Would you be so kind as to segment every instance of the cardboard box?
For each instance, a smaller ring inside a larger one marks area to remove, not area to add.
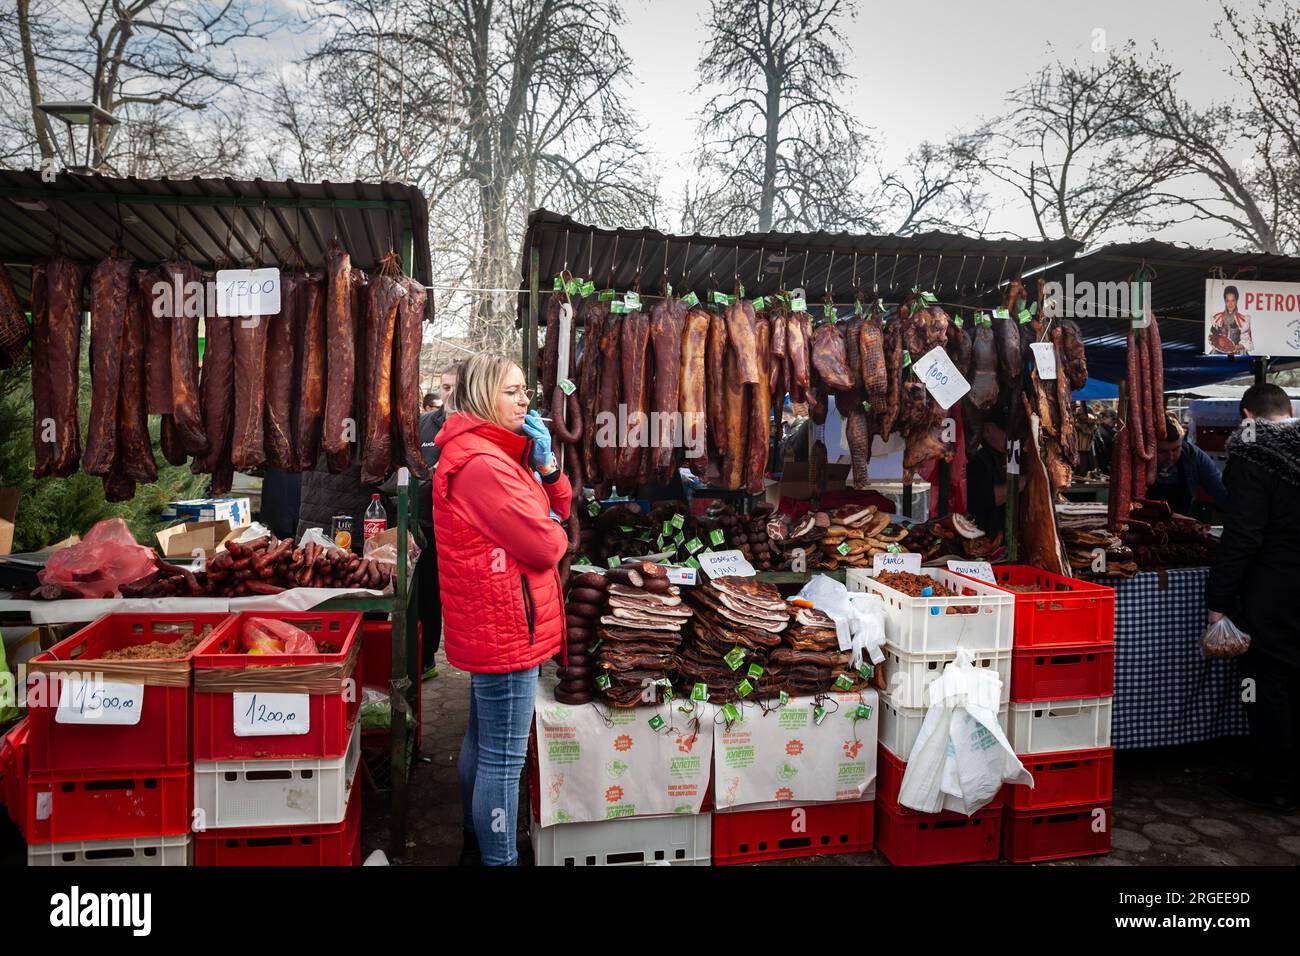
[[[0,555],[7,555],[11,553],[14,533],[14,525],[21,493],[19,489],[9,488],[0,488]]]
[[[191,522],[206,522],[226,520],[232,529],[248,526],[251,522],[251,503],[249,498],[225,498],[199,499],[170,502],[163,510],[162,517],[178,519]]]
[[[202,551],[209,559],[218,548],[233,532],[228,520],[223,519],[215,521],[190,522],[177,525],[159,531],[156,535],[162,555],[169,558],[184,558],[194,556],[196,551]]]

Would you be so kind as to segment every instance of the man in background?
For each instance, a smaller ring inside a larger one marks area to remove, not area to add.
[[[1216,462],[1187,437],[1185,428],[1174,414],[1168,413],[1166,417],[1166,439],[1157,443],[1157,479],[1147,492],[1147,499],[1167,501],[1174,513],[1190,516],[1199,491],[1204,490],[1219,509],[1226,509],[1228,496]]]
[[[422,679],[437,678],[436,655],[441,643],[442,615],[431,499],[431,482],[421,482],[418,489],[419,517],[426,546],[417,563],[416,578],[419,595],[419,614],[422,630]],[[426,411],[421,415],[419,425],[422,456],[431,469],[436,469],[440,450],[434,441],[449,413],[457,378],[457,368],[453,366],[443,371],[440,382],[441,402],[439,407],[432,393],[425,396],[424,404]]]
[[[429,413],[434,411],[441,406],[441,400],[438,394],[434,392],[429,392],[424,395],[422,403],[422,413]]]
[[[1254,698],[1247,698],[1253,771],[1249,779],[1231,779],[1224,788],[1238,799],[1284,814],[1294,813],[1300,784],[1300,618],[1295,611],[1292,592],[1300,578],[1300,420],[1294,419],[1287,394],[1276,385],[1258,384],[1247,389],[1241,401],[1242,427],[1228,440],[1226,473],[1227,501],[1224,530],[1205,590],[1210,625],[1226,616],[1251,639],[1250,649],[1239,659],[1242,674],[1254,682]]]

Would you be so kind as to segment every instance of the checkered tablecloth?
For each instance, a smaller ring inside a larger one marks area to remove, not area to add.
[[[1208,568],[1141,573],[1116,585],[1116,671],[1111,745],[1120,750],[1185,744],[1248,733],[1246,710],[1242,702],[1239,670],[1235,661],[1207,661],[1202,655],[1198,642],[1206,621],[1204,594]]]

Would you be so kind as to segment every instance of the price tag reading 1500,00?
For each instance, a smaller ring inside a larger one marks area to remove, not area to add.
[[[88,675],[68,674],[61,679],[58,704],[55,719],[58,724],[136,725],[142,716],[144,684],[100,680]]]
[[[306,735],[310,729],[310,714],[309,695],[290,693],[234,692],[233,697],[233,733],[239,737],[255,736]]]

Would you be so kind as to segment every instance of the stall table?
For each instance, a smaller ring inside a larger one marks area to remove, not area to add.
[[[1246,710],[1241,697],[1241,678],[1235,660],[1206,660],[1198,643],[1206,622],[1205,589],[1208,567],[1139,573],[1129,580],[1107,581],[1116,591],[1115,646],[1115,691],[1111,742],[1116,749],[1134,749],[1188,744],[1248,733]]]

